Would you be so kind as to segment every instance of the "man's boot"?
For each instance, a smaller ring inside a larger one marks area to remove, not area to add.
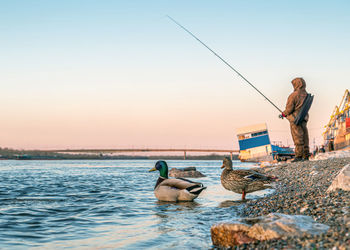
[[[303,157],[302,157],[304,161],[308,161],[309,159],[310,154],[309,149],[309,148],[310,147],[306,146],[305,145],[303,153]]]
[[[292,160],[290,161],[293,162],[298,162],[303,161],[303,158],[301,157],[296,157]]]
[[[298,162],[303,160],[302,155],[303,157],[303,151],[304,153],[303,149],[304,149],[303,145],[301,145],[297,144],[296,146],[295,144],[295,158],[290,162]]]

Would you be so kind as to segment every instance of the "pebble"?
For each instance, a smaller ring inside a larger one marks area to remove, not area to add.
[[[329,232],[317,236],[305,235],[301,237],[288,237],[277,240],[261,241],[242,245],[235,248],[238,249],[338,249],[350,249],[350,191],[339,190],[329,193],[325,193],[332,181],[343,167],[350,162],[350,158],[334,158],[325,160],[301,162],[278,165],[274,168],[269,168],[265,171],[277,177],[280,183],[277,185],[276,190],[271,196],[267,196],[257,200],[248,200],[238,216],[243,217],[254,217],[267,214],[274,212],[289,214],[300,214],[312,216],[318,222],[330,226]]]

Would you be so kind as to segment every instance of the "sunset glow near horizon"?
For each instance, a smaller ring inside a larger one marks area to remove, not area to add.
[[[322,143],[322,134],[333,110],[349,87],[350,49],[350,1],[128,1],[19,1],[15,0],[0,2],[0,43],[1,47],[0,76],[1,89],[0,94],[1,119],[0,128],[0,146],[21,149],[95,148],[170,147],[238,149],[236,128],[253,124],[267,123],[271,140],[292,145],[288,121],[278,119],[279,112],[244,81],[200,44],[169,20],[165,15],[170,15],[190,30],[232,65],[282,110],[292,89],[291,80],[297,76],[306,79],[307,91],[315,95],[309,121],[310,145]]]

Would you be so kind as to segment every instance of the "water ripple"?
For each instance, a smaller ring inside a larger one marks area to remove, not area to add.
[[[153,191],[154,184],[158,178],[158,174],[148,173],[148,169],[154,166],[155,161],[0,161],[0,240],[0,248],[45,248],[49,249],[66,248],[89,248],[153,249],[182,248],[206,249],[211,248],[210,231],[211,225],[219,221],[232,219],[243,204],[239,203],[240,196],[224,190],[220,184],[220,161],[168,161],[170,167],[178,167],[195,166],[208,177],[199,180],[208,187],[195,202],[170,203],[157,201],[154,196]],[[264,195],[270,191],[256,194]]]

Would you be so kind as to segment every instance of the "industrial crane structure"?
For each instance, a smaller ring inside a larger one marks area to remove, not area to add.
[[[325,131],[323,134],[326,148],[329,150],[333,150],[342,149],[350,146],[350,93],[348,89],[347,89],[344,94],[339,106],[335,107],[331,115],[330,119],[328,123],[325,127]]]

